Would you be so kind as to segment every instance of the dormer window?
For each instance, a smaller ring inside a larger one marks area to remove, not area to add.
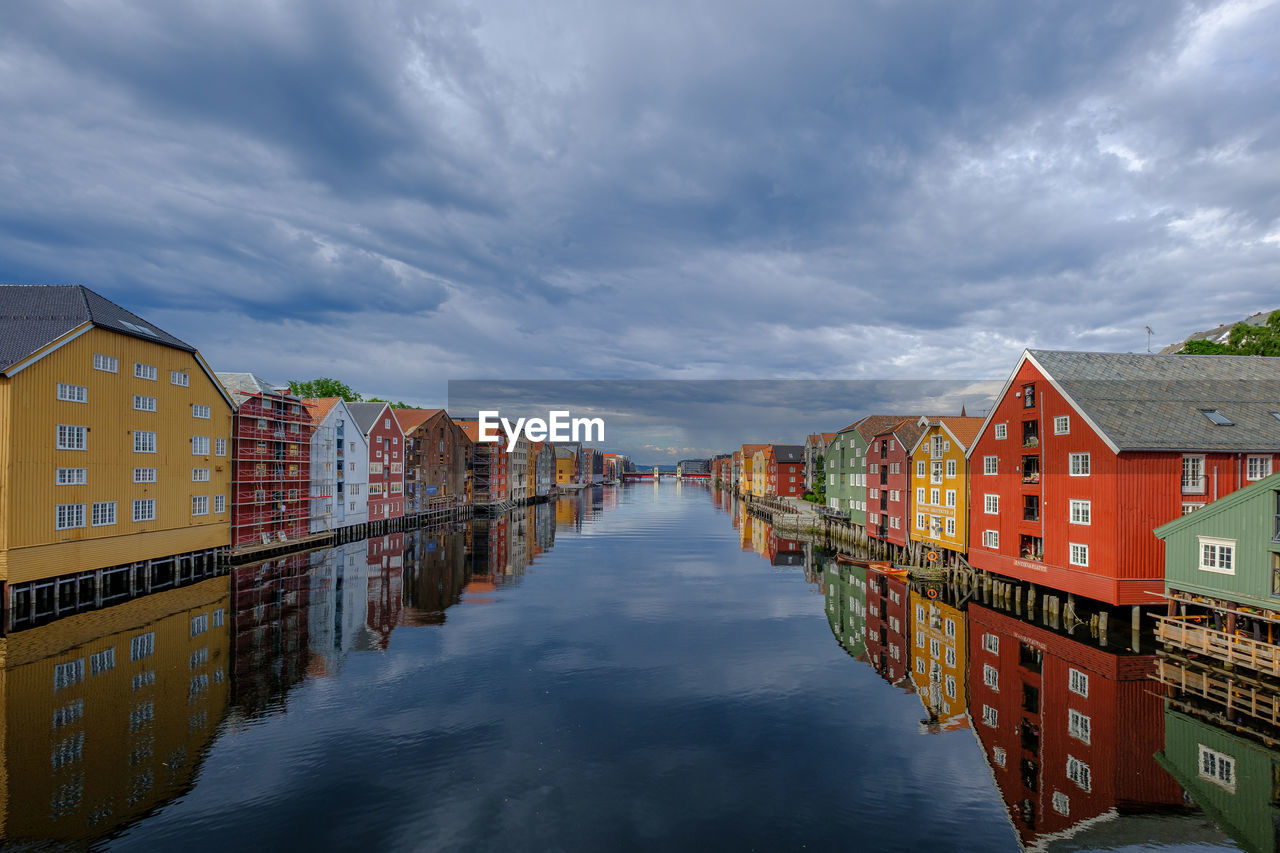
[[[1235,423],[1215,409],[1199,409],[1214,425],[1227,426],[1233,425]]]

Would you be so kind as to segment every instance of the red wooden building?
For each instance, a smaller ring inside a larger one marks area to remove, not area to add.
[[[1274,471],[1280,430],[1280,358],[1025,351],[970,449],[970,562],[975,567],[1117,605],[1155,602],[1163,590],[1163,548],[1152,529]]]
[[[909,630],[909,591],[907,581],[903,578],[890,576],[871,570],[867,574],[866,613],[866,644],[867,654],[872,666],[885,680],[910,692],[915,689],[910,679]]]
[[[1122,656],[983,606],[971,604],[968,611],[970,716],[972,724],[1022,843],[1029,849],[1048,838],[1065,838],[1088,827],[1095,818],[1116,811],[1141,812],[1183,805],[1181,789],[1153,758],[1164,745],[1163,699],[1152,689],[1155,656]]]
[[[507,437],[501,429],[497,430],[498,441],[494,442],[480,442],[479,420],[472,418],[454,418],[454,422],[462,431],[469,444],[468,475],[471,481],[471,500],[480,504],[499,504],[510,500],[509,470],[511,454],[507,453]]]
[[[910,417],[884,427],[870,439],[865,460],[867,468],[867,521],[866,530],[868,537],[905,548],[908,546],[911,514],[911,451],[925,429],[918,417]]]
[[[805,491],[804,474],[804,455],[805,449],[803,445],[768,445],[765,450],[767,469],[766,494],[782,497],[801,497]]]
[[[347,406],[355,422],[367,439],[369,448],[368,520],[374,522],[403,517],[404,513],[404,434],[390,406],[385,403],[348,403]]]
[[[236,406],[233,422],[232,459],[232,547],[243,546],[305,537],[309,533],[313,499],[311,487],[311,440],[315,425],[303,401],[286,387],[273,385],[250,373],[218,373],[217,377],[229,393]]]

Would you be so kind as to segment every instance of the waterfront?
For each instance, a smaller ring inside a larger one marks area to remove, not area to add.
[[[1141,843],[1202,848],[1233,845],[1157,764],[1166,713],[1144,670],[1152,660],[1023,623],[974,601],[940,621],[923,680],[915,680],[915,636],[913,591],[819,559],[812,548],[784,538],[705,487],[665,483],[593,490],[450,532],[413,531],[237,569],[235,573],[13,634],[5,640],[5,835],[13,841],[85,842],[121,849],[326,847],[380,849],[1014,849],[1060,837],[1080,849]],[[994,635],[999,678],[1037,674],[1035,748],[1007,716],[1029,702],[1024,690],[965,677]],[[1092,729],[1069,741],[1064,693],[1049,688],[1056,661],[1089,670]],[[1092,766],[1084,785],[1064,779],[1069,758]],[[1030,795],[1023,760],[1035,761]]]

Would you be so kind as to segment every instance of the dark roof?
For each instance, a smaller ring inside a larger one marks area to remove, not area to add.
[[[842,433],[851,430],[856,430],[865,442],[869,442],[874,436],[895,424],[900,422],[910,416],[898,414],[900,415],[868,415],[841,430]]]
[[[356,402],[347,404],[347,408],[351,413],[353,419],[364,434],[368,435],[375,426],[383,410],[388,408],[388,404],[379,402]]]
[[[803,462],[804,452],[804,445],[773,445],[775,461],[779,463],[799,463]]]
[[[87,322],[124,335],[154,341],[189,352],[196,349],[82,285],[0,285],[0,374],[64,334]]]
[[[1229,451],[1280,451],[1280,403],[1280,359],[1254,356],[1118,354],[1029,350],[1030,355],[1117,450]],[[1215,409],[1233,424],[1217,426],[1204,412]]]

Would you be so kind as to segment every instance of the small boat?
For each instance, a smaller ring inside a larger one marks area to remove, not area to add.
[[[858,558],[843,554],[837,554],[837,562],[875,570],[892,575],[906,575],[908,570],[896,567],[890,561],[874,560],[863,558]]]

